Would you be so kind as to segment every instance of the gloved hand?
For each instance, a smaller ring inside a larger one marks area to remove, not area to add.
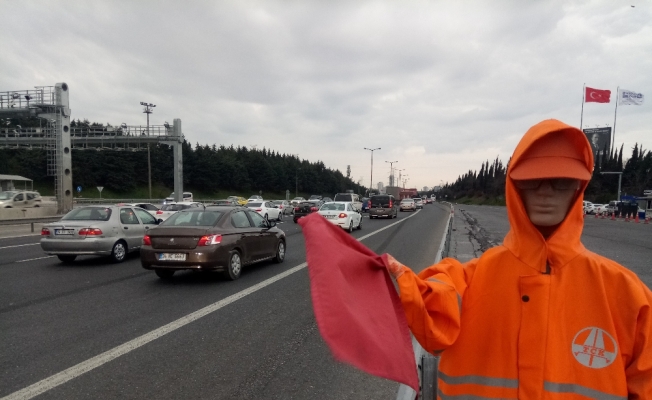
[[[407,268],[406,266],[399,262],[391,255],[386,253],[383,258],[386,267],[389,273],[394,279],[398,279],[405,271]]]

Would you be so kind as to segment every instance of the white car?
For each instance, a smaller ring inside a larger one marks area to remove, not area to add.
[[[594,212],[594,206],[592,202],[587,201],[583,201],[583,207],[584,213],[589,214],[593,214]]]
[[[351,233],[354,228],[361,229],[362,220],[362,216],[359,211],[356,210],[352,202],[329,202],[323,204],[317,212],[332,223],[341,227]]]
[[[160,222],[164,221],[168,218],[173,214],[181,210],[189,208],[199,207],[203,207],[203,204],[199,202],[171,202],[173,203],[164,204],[159,210],[155,212],[154,217]]]
[[[607,204],[593,204],[594,213],[600,215],[607,212],[606,211]]]
[[[251,202],[262,202],[265,200],[259,195],[251,195],[247,201],[248,203]]]
[[[281,221],[283,217],[283,213],[281,209],[270,201],[254,201],[246,203],[248,204],[245,206],[255,211],[262,216],[267,220],[274,220]]]
[[[138,207],[144,209],[155,217],[156,217],[156,213],[160,208],[153,204],[149,203],[120,203],[116,205],[119,206],[123,206]]]
[[[7,191],[5,192],[0,192],[0,208],[15,208],[40,207],[42,203],[42,199],[39,193],[35,191]]]
[[[193,194],[190,192],[183,192],[182,196],[183,196],[182,202],[194,202]],[[163,202],[164,204],[168,204],[174,202],[174,197],[175,193],[173,191]]]

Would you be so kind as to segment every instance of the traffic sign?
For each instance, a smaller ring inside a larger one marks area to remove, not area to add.
[[[77,191],[79,194],[82,190],[82,187],[81,186],[77,186]]]

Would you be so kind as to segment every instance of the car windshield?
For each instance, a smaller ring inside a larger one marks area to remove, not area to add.
[[[103,221],[109,221],[112,211],[110,208],[102,207],[84,207],[82,208],[74,209],[64,216],[61,220],[80,220]]]
[[[247,207],[259,207],[263,204],[260,202],[251,202],[247,204]]]
[[[7,200],[12,198],[17,192],[0,192],[0,200]]]
[[[160,224],[166,226],[193,227],[202,226],[214,226],[223,214],[223,212],[215,210],[199,210],[195,211],[186,211],[173,214],[171,217]]]
[[[188,208],[188,206],[187,205],[179,204],[165,204],[167,205],[163,205],[161,209],[163,211],[179,211]]]
[[[328,203],[323,205],[320,209],[320,211],[344,211],[345,209],[345,204],[341,203]]]

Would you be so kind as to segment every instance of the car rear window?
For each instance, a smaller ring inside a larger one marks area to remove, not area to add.
[[[415,201],[412,199],[405,199],[401,200],[401,203],[412,203]]]
[[[353,201],[352,195],[350,194],[338,194],[334,196],[334,201],[338,201],[351,202]]]
[[[260,207],[262,204],[262,202],[249,202],[247,205],[247,207]]]
[[[112,211],[110,208],[100,207],[85,207],[83,208],[74,209],[64,216],[61,220],[80,220],[103,221],[108,221],[111,215]]]
[[[371,200],[371,206],[374,207],[389,207],[390,198],[391,197],[386,195],[384,196],[372,196],[370,200]]]
[[[176,213],[162,223],[160,225],[169,226],[180,226],[184,227],[207,226],[214,226],[223,214],[223,212],[214,210],[203,210],[201,211],[189,211]]]

